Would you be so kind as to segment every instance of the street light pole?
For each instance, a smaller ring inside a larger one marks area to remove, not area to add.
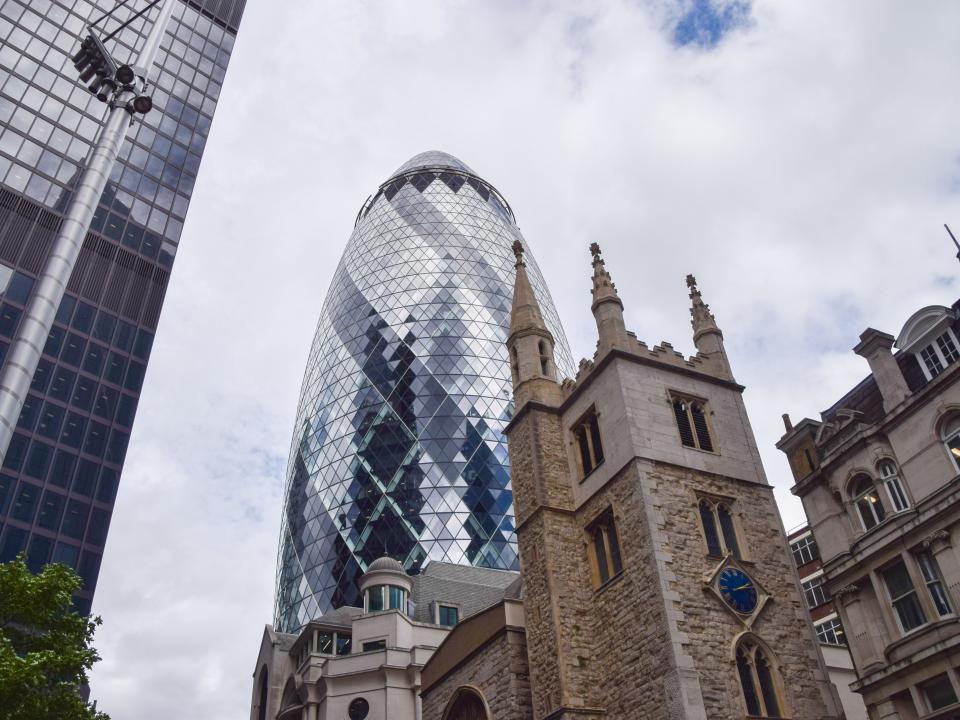
[[[0,378],[0,465],[4,460],[48,336],[94,214],[135,113],[148,111],[151,103],[146,93],[147,80],[176,0],[163,0],[163,4],[133,67],[135,75],[132,82],[123,81],[109,99],[110,110],[84,171],[75,189],[63,221],[39,276],[16,335],[10,347]]]

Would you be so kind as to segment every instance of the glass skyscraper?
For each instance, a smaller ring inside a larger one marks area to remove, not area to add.
[[[428,559],[505,569],[518,568],[508,457],[504,428],[512,414],[512,382],[505,342],[509,327],[515,269],[513,242],[522,239],[511,209],[499,192],[458,159],[441,152],[426,152],[403,164],[364,205],[327,293],[304,377],[289,461],[278,561],[275,628],[289,633],[331,608],[359,603],[356,580],[373,560],[387,554],[415,573]],[[573,375],[573,361],[553,303],[536,263],[528,253],[528,273],[547,322],[556,340],[557,365],[562,374]]]
[[[51,561],[65,562],[78,570],[84,581],[76,603],[85,612],[92,599],[121,470],[156,327],[200,162],[246,0],[191,0],[177,3],[152,72],[154,109],[130,129],[85,241],[0,474],[0,562],[24,552],[34,570]],[[119,7],[115,0],[0,0],[0,181],[0,356],[6,353],[80,173],[107,110],[79,81],[70,57],[78,50],[88,22],[117,7],[116,19],[106,21],[101,37],[148,4],[146,0],[135,0]],[[128,62],[145,39],[159,6],[107,43],[118,62]]]

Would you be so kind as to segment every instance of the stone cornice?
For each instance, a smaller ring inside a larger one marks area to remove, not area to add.
[[[889,431],[921,409],[930,401],[932,395],[938,394],[955,381],[960,380],[960,363],[954,363],[950,368],[933,379],[917,392],[911,395],[901,404],[891,412],[886,414],[882,420],[872,425],[864,425],[848,437],[836,448],[822,458],[817,471],[796,482],[791,489],[792,494],[801,496],[815,480],[829,472],[831,466],[841,461],[875,435],[889,433]]]

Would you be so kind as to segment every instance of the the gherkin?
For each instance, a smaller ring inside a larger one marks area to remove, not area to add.
[[[415,573],[428,559],[514,570],[518,564],[506,440],[502,432],[512,413],[510,367],[505,347],[515,270],[512,243],[523,240],[511,210],[500,194],[459,160],[442,152],[426,152],[412,158],[394,173],[362,207],[322,309],[305,373],[288,466],[278,562],[275,627],[289,633],[331,608],[359,603],[356,580],[373,560],[387,553]],[[546,285],[527,247],[527,270],[547,323],[555,337],[557,362],[561,373],[572,374],[572,358]]]

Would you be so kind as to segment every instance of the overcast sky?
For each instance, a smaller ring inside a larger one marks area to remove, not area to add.
[[[590,312],[588,243],[599,241],[625,304],[628,327],[650,345],[666,339],[687,354],[693,351],[684,276],[694,273],[723,330],[735,375],[747,388],[745,402],[788,529],[803,520],[786,463],[773,445],[782,433],[781,413],[814,417],[866,374],[866,362],[849,351],[867,325],[895,334],[915,308],[957,299],[957,259],[941,223],[960,225],[960,95],[957,90],[959,3],[942,2],[641,2],[400,1],[249,0],[184,231],[142,396],[93,607],[105,619],[95,641],[104,659],[92,674],[93,695],[113,718],[235,720],[249,713],[253,668],[264,624],[271,621],[284,470],[304,365],[328,284],[362,202],[394,169],[415,153],[434,148],[455,154],[496,186],[508,200],[549,284],[576,357],[592,355],[596,332]]]

